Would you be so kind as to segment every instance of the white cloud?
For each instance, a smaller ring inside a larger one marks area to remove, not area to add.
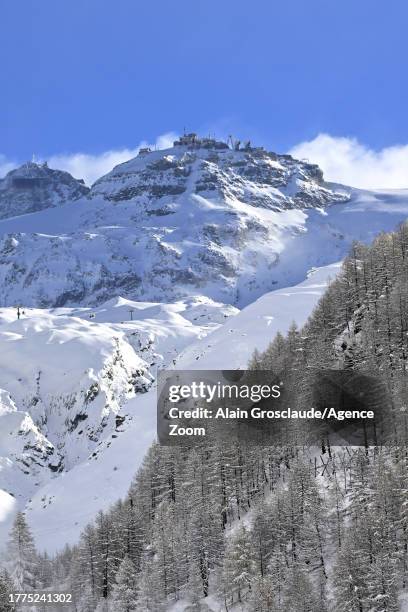
[[[163,149],[171,147],[173,142],[177,137],[176,133],[168,132],[158,137],[153,145],[143,141],[134,149],[111,150],[95,155],[83,153],[69,154],[66,155],[62,154],[51,156],[48,160],[49,167],[68,171],[76,178],[83,178],[86,184],[90,185],[102,176],[110,171],[113,167],[130,159],[136,156],[140,148],[148,146],[159,149]]]
[[[71,154],[60,154],[51,156],[47,161],[51,168],[68,171],[74,178],[83,179],[87,185],[90,185],[103,175],[109,172],[116,165],[126,161],[137,155],[139,148],[127,149],[107,151],[97,155],[81,153]]]
[[[0,178],[4,176],[17,165],[17,164],[7,159],[4,155],[0,154]]]
[[[327,180],[362,188],[408,188],[408,145],[398,145],[375,151],[362,144],[356,138],[334,137],[328,134],[320,134],[312,140],[300,143],[288,151],[295,157],[308,159],[321,167]],[[177,137],[175,133],[170,132],[159,136],[154,144],[143,142],[133,149],[112,150],[94,155],[85,153],[59,154],[51,156],[48,160],[50,167],[69,171],[75,178],[83,178],[89,186],[97,179],[108,172],[116,165],[128,160],[137,155],[140,147],[149,146],[160,149],[169,148]],[[18,164],[0,154],[0,178]]]
[[[50,156],[47,161],[49,166],[53,168],[67,171],[75,177],[79,179],[83,178],[86,184],[90,185],[96,180],[111,170],[115,166],[128,160],[136,156],[141,147],[149,146],[153,148],[162,149],[171,147],[173,142],[177,137],[176,133],[168,132],[158,137],[155,143],[151,144],[143,141],[134,149],[124,149],[107,151],[100,154],[75,153],[71,154],[58,154]],[[0,178],[19,164],[7,160],[5,156],[0,155]]]
[[[395,189],[400,188],[408,188],[408,145],[396,145],[377,151],[371,149],[362,144],[356,138],[336,137],[325,134],[320,134],[311,141],[302,142],[289,151],[295,158],[306,158],[311,162],[316,163],[322,168],[326,180],[341,183],[355,187],[372,189],[381,188]]]

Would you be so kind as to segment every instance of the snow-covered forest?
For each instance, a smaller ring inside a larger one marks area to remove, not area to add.
[[[392,399],[393,438],[387,447],[330,447],[324,444],[319,448],[245,446],[232,441],[189,448],[171,448],[152,445],[126,496],[106,512],[100,512],[82,533],[77,546],[67,547],[52,559],[36,548],[23,514],[16,515],[0,580],[0,593],[41,588],[73,593],[74,611],[153,612],[163,610],[245,610],[253,612],[391,612],[401,609],[408,578],[408,453],[407,393],[408,327],[408,224],[401,225],[394,233],[380,234],[371,246],[355,243],[337,278],[331,284],[305,326],[299,331],[294,325],[285,337],[278,334],[264,352],[255,352],[250,367],[286,372],[293,390],[301,392],[311,368],[322,367],[354,369],[380,377],[387,386]],[[5,604],[2,610],[16,609]]]

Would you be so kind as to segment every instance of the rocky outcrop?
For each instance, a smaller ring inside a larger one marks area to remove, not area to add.
[[[276,286],[280,279],[276,273],[284,243],[302,231],[305,218],[298,211],[323,209],[348,200],[346,191],[335,191],[324,184],[321,172],[315,165],[246,145],[241,148],[207,138],[201,139],[188,135],[173,143],[174,147],[164,151],[143,150],[136,158],[118,166],[95,183],[89,192],[85,186],[68,175],[37,164],[28,164],[10,173],[2,183],[3,216],[32,211],[40,211],[29,219],[15,219],[0,223],[0,305],[22,304],[32,306],[96,305],[120,294],[136,300],[167,301],[200,294],[222,302],[241,305]],[[58,211],[41,209],[58,206]]]
[[[89,189],[82,180],[75,179],[67,172],[51,169],[46,164],[40,164],[29,162],[9,172],[4,179],[0,179],[0,218],[7,218],[39,211],[44,209],[58,206],[88,195]]]

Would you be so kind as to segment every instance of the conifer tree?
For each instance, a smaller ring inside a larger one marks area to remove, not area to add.
[[[319,598],[314,589],[313,585],[306,572],[297,562],[289,570],[285,586],[284,599],[284,611],[309,612],[313,612],[320,611]]]
[[[115,585],[113,588],[111,600],[111,604],[116,612],[134,612],[136,607],[138,592],[136,569],[130,558],[126,554],[120,565],[115,578]]]
[[[146,553],[143,558],[139,580],[139,589],[137,603],[135,612],[160,612],[165,610],[165,601],[160,587],[158,586],[159,582],[159,571],[156,563],[151,557],[150,553]]]
[[[237,601],[241,603],[251,590],[251,585],[254,573],[253,546],[250,534],[243,525],[230,538],[226,548],[223,569],[223,575],[222,579],[224,591],[230,598],[232,602]]]
[[[367,600],[368,592],[367,576],[370,563],[369,557],[364,539],[359,532],[353,529],[349,533],[338,555],[337,562],[334,569],[335,601],[336,612],[368,612]]]
[[[275,596],[274,581],[272,576],[268,574],[254,578],[252,585],[252,590],[250,598],[250,604],[252,612],[277,612],[277,608],[275,605]]]
[[[10,599],[10,595],[16,592],[16,588],[11,579],[9,573],[4,569],[0,569],[0,610],[3,612],[16,612],[16,606]]]
[[[11,579],[17,590],[23,592],[32,591],[39,586],[36,574],[38,567],[37,559],[33,537],[22,512],[17,512],[10,534],[7,550],[7,556]]]

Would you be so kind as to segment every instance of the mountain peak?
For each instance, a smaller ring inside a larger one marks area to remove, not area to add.
[[[136,157],[115,167],[112,171],[94,183],[89,196],[101,198],[115,203],[129,201],[139,202],[144,208],[148,202],[160,200],[164,205],[169,197],[175,200],[196,194],[212,200],[239,200],[256,207],[273,209],[310,208],[325,206],[336,201],[346,201],[344,194],[335,193],[324,183],[322,169],[306,160],[297,160],[287,154],[278,154],[259,146],[253,146],[249,140],[244,142],[230,138],[228,142],[209,137],[200,137],[194,133],[188,133],[173,142],[173,147],[163,150],[152,150],[147,147],[141,149]]]
[[[85,186],[84,181],[75,179],[67,172],[49,168],[47,162],[41,163],[29,161],[12,170],[0,181],[0,218],[13,217],[54,207],[73,201],[88,194],[89,188]]]
[[[59,206],[55,194],[66,181],[75,194],[67,202],[79,197],[87,189],[67,173],[52,170],[43,165],[29,163],[9,174],[3,182],[10,185],[3,193],[14,194],[14,216],[19,197],[30,195],[24,202],[31,210],[54,207],[29,216],[5,220],[0,223],[0,304],[48,307],[87,305],[94,306],[120,295],[135,301],[166,302],[185,299],[193,295],[203,295],[218,302],[244,306],[269,290],[300,281],[311,267],[341,259],[352,240],[369,236],[377,216],[358,212],[368,204],[354,205],[360,195],[351,189],[325,183],[319,166],[246,143],[227,142],[185,134],[166,150],[142,149],[136,157],[118,166],[94,183],[87,197],[79,200],[76,205]],[[383,214],[395,224],[404,213],[393,216],[384,209]],[[53,194],[53,199],[39,200],[44,192]],[[367,199],[375,205],[376,195]]]

